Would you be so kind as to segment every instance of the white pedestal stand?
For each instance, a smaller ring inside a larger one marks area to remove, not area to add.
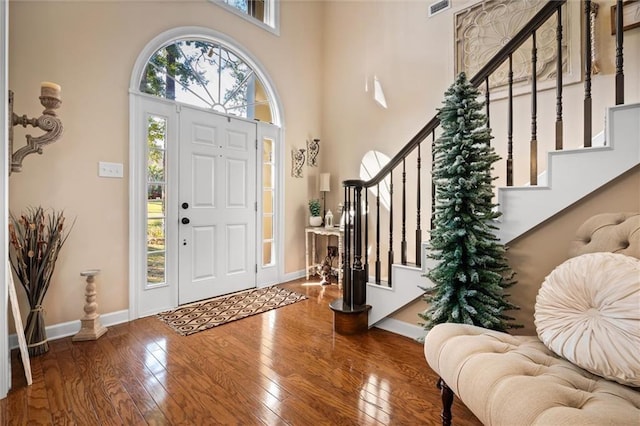
[[[85,297],[86,301],[84,308],[85,316],[81,320],[81,328],[79,332],[72,337],[72,341],[81,341],[96,340],[108,331],[100,322],[100,316],[97,312],[96,294],[96,287],[94,283],[95,279],[94,277],[99,274],[100,270],[94,270],[83,271],[80,275],[86,277]]]

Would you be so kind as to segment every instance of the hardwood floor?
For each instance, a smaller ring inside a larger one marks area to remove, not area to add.
[[[340,295],[336,285],[320,287],[314,279],[296,281],[282,285],[309,296],[307,300],[186,337],[181,337],[153,316],[109,328],[109,332],[95,342],[72,342],[70,337],[50,342],[50,352],[32,359],[33,386],[27,387],[17,349],[12,352],[12,389],[6,399],[0,401],[0,425],[52,424],[105,425],[183,424],[194,425],[227,424],[256,425],[323,425],[352,424],[435,425],[440,423],[440,398],[435,383],[437,378],[425,362],[421,345],[410,339],[374,328],[362,335],[346,337],[333,333],[332,314],[327,304]],[[456,399],[453,411],[455,425],[480,425],[479,421]]]

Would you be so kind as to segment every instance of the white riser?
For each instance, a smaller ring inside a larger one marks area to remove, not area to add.
[[[420,287],[426,288],[434,286],[432,282],[424,276],[423,270],[419,268],[397,264],[392,265],[392,288],[371,283],[367,283],[367,304],[371,305],[372,309],[369,313],[369,327],[382,320],[405,305],[422,296],[424,292]],[[429,258],[426,265],[429,268],[435,266],[436,262]]]
[[[497,234],[501,242],[506,244],[584,197],[640,163],[640,104],[632,104],[609,108],[606,135],[607,146],[550,152],[546,177],[548,184],[544,186],[533,186],[500,188],[498,194],[499,210],[503,213],[497,224],[499,228]]]
[[[640,104],[632,104],[609,108],[607,116],[607,126],[604,140],[602,135],[596,135],[593,143],[594,147],[553,152],[549,153],[548,166],[545,178],[548,185],[500,188],[498,195],[499,208],[502,213],[500,220],[496,224],[499,228],[497,235],[501,242],[506,244],[551,217],[640,163]],[[423,244],[422,262],[426,266],[421,269],[409,266],[393,265],[393,289],[369,283],[367,287],[367,303],[372,306],[369,316],[369,326],[374,325],[417,298],[423,295],[423,291],[418,286],[430,287],[434,284],[424,276],[424,270],[435,266],[436,262],[426,257],[426,245]]]

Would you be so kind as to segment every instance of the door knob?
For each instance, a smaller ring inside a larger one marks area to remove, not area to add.
[[[190,223],[190,219],[186,217],[185,217],[181,219],[182,224],[188,224]]]
[[[184,209],[188,209],[189,205],[187,202],[183,202],[181,205],[182,208]]]

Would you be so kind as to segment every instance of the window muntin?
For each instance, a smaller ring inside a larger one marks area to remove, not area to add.
[[[251,67],[233,52],[221,45],[207,41],[191,39],[176,41],[156,51],[149,59],[140,82],[140,90],[145,93],[215,111],[219,113],[228,114],[250,119],[258,119],[262,121],[273,122],[271,102],[266,93],[264,85]]]

